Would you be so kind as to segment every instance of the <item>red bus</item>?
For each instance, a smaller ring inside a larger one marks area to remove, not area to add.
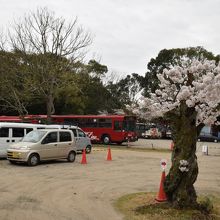
[[[18,116],[0,116],[0,122],[22,122],[22,119]]]
[[[79,127],[83,129],[91,139],[94,142],[102,143],[106,144],[113,143],[121,144],[122,142],[133,141],[137,140],[135,129],[136,125],[136,116],[114,115],[53,115],[52,118],[53,123],[58,124],[63,124],[74,125]]]
[[[137,141],[137,136],[135,131],[136,125],[136,116],[118,115],[53,115],[51,116],[53,124],[74,125],[79,127],[83,129],[91,139],[93,142],[102,143],[106,144],[113,143],[121,144],[122,142],[133,141]],[[46,115],[29,115],[25,116],[24,120],[33,123],[41,123],[45,121],[47,117]],[[15,116],[8,116],[8,118],[13,117],[15,118]],[[16,119],[19,119],[18,115]],[[0,119],[1,122],[1,116]]]

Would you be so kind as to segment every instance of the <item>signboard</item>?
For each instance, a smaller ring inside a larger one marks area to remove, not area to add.
[[[162,159],[160,162],[161,167],[163,171],[166,169],[167,165],[167,160],[166,159]]]
[[[99,141],[99,138],[92,133],[94,132],[85,132],[88,137],[92,140],[97,141]]]
[[[203,145],[202,148],[202,152],[204,155],[208,155],[208,146],[207,145]]]

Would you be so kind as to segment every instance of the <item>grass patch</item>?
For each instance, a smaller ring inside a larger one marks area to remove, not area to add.
[[[167,203],[156,203],[155,200],[156,193],[138,193],[126,195],[120,198],[116,201],[114,205],[116,209],[123,213],[125,217],[123,218],[126,220],[216,220],[220,219],[220,198],[212,196],[208,197],[212,203],[214,207],[212,211],[209,215],[201,212],[197,210],[185,209],[187,210],[178,210],[173,208]],[[202,201],[207,201],[206,197],[200,197],[199,200]]]

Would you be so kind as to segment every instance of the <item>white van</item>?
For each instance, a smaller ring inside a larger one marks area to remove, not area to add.
[[[7,149],[10,145],[19,141],[28,133],[33,130],[42,129],[44,129],[48,126],[46,125],[37,124],[21,123],[17,123],[1,122],[0,125],[0,158],[6,158],[7,156]]]

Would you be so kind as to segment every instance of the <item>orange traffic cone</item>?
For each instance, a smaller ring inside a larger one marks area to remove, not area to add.
[[[171,151],[173,151],[174,147],[174,143],[175,142],[171,141],[170,148]]]
[[[111,149],[112,148],[108,147],[107,160],[108,161],[112,161],[111,150]]]
[[[84,148],[83,150],[82,157],[81,164],[87,164],[86,156],[86,152]]]
[[[166,195],[164,191],[164,187],[163,187],[165,179],[165,171],[162,172],[162,173],[160,185],[159,191],[157,197],[154,199],[158,202],[162,202],[167,201],[167,199]]]

